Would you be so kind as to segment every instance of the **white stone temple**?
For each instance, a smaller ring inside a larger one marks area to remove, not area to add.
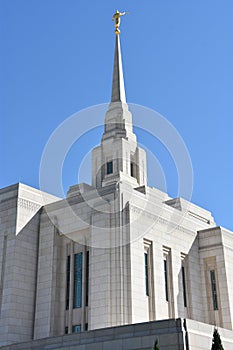
[[[170,198],[166,193],[147,185],[147,164],[145,151],[138,146],[137,138],[133,131],[132,115],[126,102],[119,35],[116,36],[111,102],[105,117],[105,126],[100,145],[92,150],[92,185],[80,184],[70,187],[66,199],[60,199],[21,183],[0,189],[0,349],[75,349],[80,350],[103,349],[153,349],[153,339],[158,339],[160,349],[209,349],[214,326],[218,327],[225,350],[233,348],[233,233],[221,227],[216,227],[212,213],[181,198]]]

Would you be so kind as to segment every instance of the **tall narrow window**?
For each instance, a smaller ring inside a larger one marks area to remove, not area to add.
[[[163,247],[163,266],[164,280],[164,284],[165,300],[167,303],[168,318],[174,318],[175,314],[174,305],[174,294],[173,285],[172,264],[172,255],[171,248],[164,246]]]
[[[184,307],[187,307],[187,302],[186,287],[186,281],[185,272],[185,268],[186,267],[182,266],[182,277],[183,291],[183,295]]]
[[[131,173],[131,177],[134,177],[134,167],[133,162],[131,162],[130,167]]]
[[[144,257],[145,271],[145,291],[147,296],[149,296],[149,284],[148,269],[148,253],[144,253]]]
[[[216,278],[215,275],[215,271],[213,270],[210,271],[211,286],[212,290],[213,306],[214,310],[218,310],[218,306],[217,293]]]
[[[112,174],[113,172],[113,162],[111,161],[109,162],[107,162],[107,174]]]
[[[74,308],[78,308],[82,307],[82,260],[83,254],[81,253],[77,253],[79,254],[75,254],[74,259],[74,295],[73,306]]]
[[[151,321],[155,319],[155,304],[154,283],[153,252],[153,242],[149,240],[146,238],[143,239],[144,253],[144,266],[145,292],[144,292],[147,297],[145,301],[148,305],[148,320]]]
[[[86,306],[88,306],[88,302],[89,286],[89,251],[87,251],[86,254],[86,297],[85,295],[86,302]]]
[[[168,260],[164,259],[164,275],[165,291],[165,295],[166,301],[169,301],[168,284],[168,277],[167,273],[168,275],[167,266],[167,261]]]
[[[67,257],[66,274],[66,310],[70,309],[69,308],[69,302],[70,286],[70,256]]]
[[[136,178],[137,176],[137,167],[135,163],[133,162],[131,162],[130,167],[130,173],[131,177],[132,177]]]

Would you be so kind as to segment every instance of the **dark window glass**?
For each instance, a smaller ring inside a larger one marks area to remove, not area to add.
[[[134,166],[132,162],[131,163],[130,168],[131,172],[131,176],[134,177]]]
[[[167,268],[167,260],[164,260],[164,275],[165,289],[165,293],[166,301],[170,300],[169,299],[168,294],[168,283]]]
[[[136,178],[136,168],[137,170],[136,163],[135,165],[132,161],[130,165],[131,176],[135,178]]]
[[[88,323],[85,323],[85,331],[88,331]]]
[[[68,334],[68,327],[65,327],[65,334]]]
[[[88,306],[88,302],[89,286],[89,251],[87,251],[86,254],[86,306]]]
[[[145,287],[146,295],[149,296],[149,288],[148,273],[148,253],[144,253],[144,257],[145,271]]]
[[[73,333],[77,333],[81,332],[81,325],[76,325],[72,327],[72,331]]]
[[[183,265],[182,268],[182,277],[183,291],[183,295],[184,307],[187,307],[187,303],[186,288],[186,284],[185,269]]]
[[[107,162],[107,174],[112,174],[113,172],[113,162],[111,161],[109,162]]]
[[[217,288],[216,284],[215,271],[213,270],[210,271],[211,284],[212,290],[213,306],[214,310],[218,310],[218,306],[217,293]]]
[[[78,308],[82,307],[82,258],[83,254],[81,253],[77,253],[79,254],[75,254],[74,259],[74,295],[73,306],[74,308]]]
[[[70,286],[70,256],[67,257],[66,275],[66,309],[69,309],[69,302]]]

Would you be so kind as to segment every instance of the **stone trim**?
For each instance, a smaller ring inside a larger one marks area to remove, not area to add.
[[[222,242],[219,242],[221,243],[207,245],[203,246],[201,246],[199,247],[199,251],[206,250],[211,250],[215,248],[222,248],[223,246]],[[230,248],[231,250],[233,249],[231,248]]]
[[[169,221],[165,219],[160,216],[155,215],[150,213],[149,212],[134,205],[131,205],[130,203],[130,211],[137,214],[142,215],[152,220],[152,221],[160,223],[164,225],[168,225],[173,228],[185,233],[192,234],[193,236],[194,232],[194,231],[189,230],[182,226],[174,224]]]
[[[29,211],[34,212],[38,211],[42,206],[38,204],[22,198],[18,198],[18,202],[17,203],[18,207],[20,207]]]

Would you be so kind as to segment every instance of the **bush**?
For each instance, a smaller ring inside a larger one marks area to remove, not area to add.
[[[223,346],[222,345],[220,336],[217,329],[215,327],[213,335],[212,344],[211,350],[224,350]]]
[[[154,344],[154,348],[152,349],[156,350],[159,350],[158,341],[158,340],[157,338]]]

